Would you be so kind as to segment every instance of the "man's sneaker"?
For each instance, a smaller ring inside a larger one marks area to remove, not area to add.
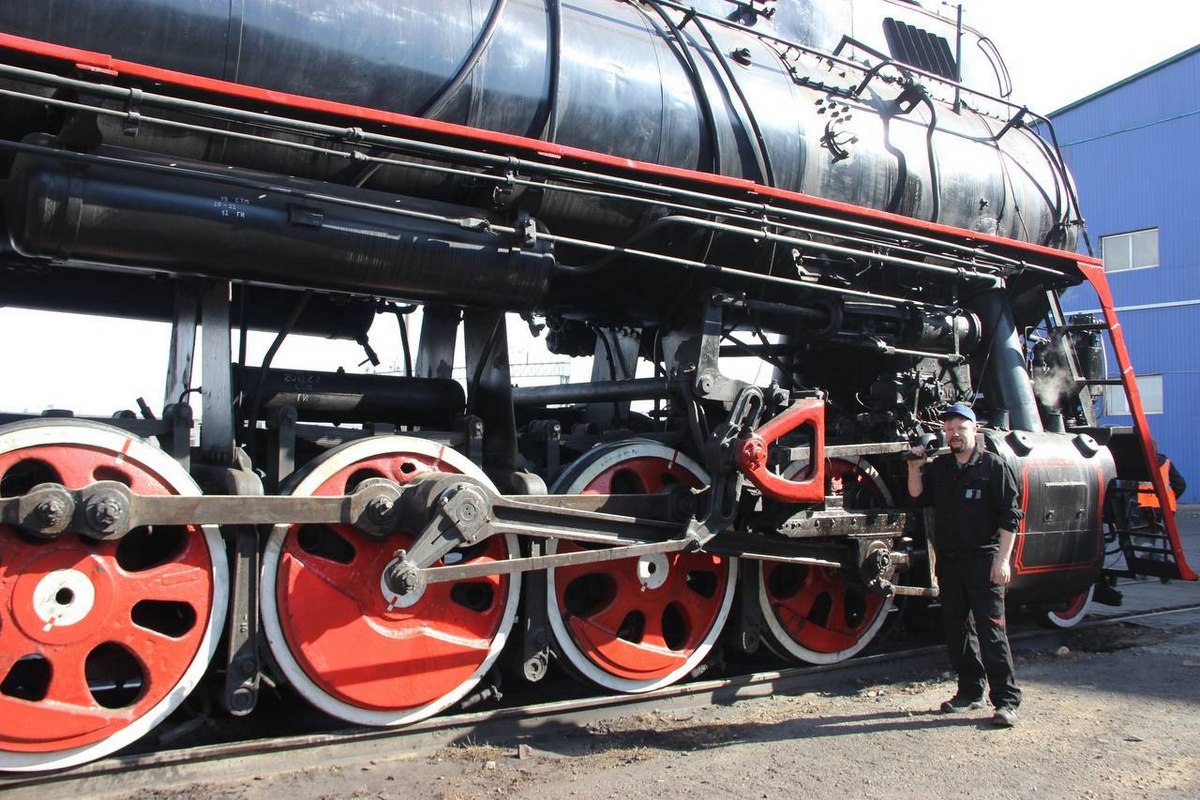
[[[997,727],[1010,728],[1016,724],[1018,719],[1016,709],[1005,707],[999,707],[996,711],[992,719],[992,724]]]
[[[983,707],[983,703],[982,698],[968,698],[956,694],[955,696],[941,704],[941,711],[944,713],[955,713],[968,710],[975,710]]]

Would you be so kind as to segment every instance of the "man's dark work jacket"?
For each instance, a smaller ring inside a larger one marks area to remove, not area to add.
[[[918,505],[932,505],[935,510],[935,547],[939,557],[950,558],[997,553],[999,546],[999,529],[1016,532],[1023,515],[1018,503],[1019,496],[1016,479],[1011,469],[999,456],[984,450],[979,442],[967,464],[960,466],[952,453],[939,456],[922,468],[923,495],[917,499]]]

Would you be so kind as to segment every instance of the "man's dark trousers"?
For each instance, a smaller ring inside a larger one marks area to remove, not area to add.
[[[1005,630],[1004,587],[991,583],[990,576],[994,555],[989,552],[971,555],[938,557],[937,566],[945,636],[950,662],[958,677],[958,695],[967,698],[982,698],[985,676],[989,686],[989,697],[994,707],[1016,709],[1021,701],[1021,691],[1016,687],[1012,657]]]

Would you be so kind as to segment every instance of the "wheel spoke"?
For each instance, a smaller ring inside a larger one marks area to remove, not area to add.
[[[205,607],[211,602],[212,588],[211,571],[206,568],[192,564],[171,563],[147,570],[131,573],[121,583],[121,597],[119,601],[122,606],[128,608],[143,600],[168,600],[188,603],[197,609]]]
[[[52,672],[46,704],[69,706],[90,711],[96,704],[88,683],[86,673],[86,657],[89,653],[80,647],[61,648],[49,656]]]
[[[617,638],[623,620],[634,610],[625,596],[619,595],[620,601],[616,598],[592,613],[581,615],[572,615],[572,620],[578,620],[578,624],[585,624],[605,637]]]

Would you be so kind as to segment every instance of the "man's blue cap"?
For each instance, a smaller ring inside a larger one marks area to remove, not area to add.
[[[972,408],[966,404],[958,403],[949,406],[940,414],[940,419],[945,420],[950,417],[955,416],[961,417],[966,419],[973,423],[977,422],[976,416]]]

